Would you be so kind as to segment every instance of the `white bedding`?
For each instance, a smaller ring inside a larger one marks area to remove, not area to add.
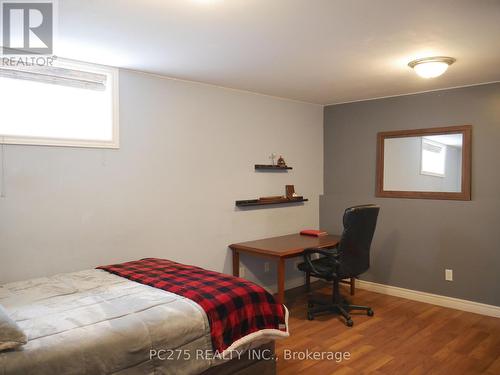
[[[76,375],[121,374],[197,374],[221,362],[201,353],[210,353],[212,349],[210,330],[205,312],[199,305],[178,295],[133,282],[100,270],[88,270],[79,272],[0,285],[0,303],[28,336],[28,343],[19,350],[0,353],[0,375],[55,375],[72,374]],[[240,343],[240,349],[257,346],[276,337],[270,332],[257,335]],[[156,356],[150,359],[151,350],[170,350],[175,350],[174,358],[161,360]],[[189,356],[190,360],[185,360],[181,357]]]

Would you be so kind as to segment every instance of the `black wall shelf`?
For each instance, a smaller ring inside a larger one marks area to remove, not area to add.
[[[255,167],[256,170],[289,170],[294,169],[291,167],[287,167],[289,166],[283,167],[282,167],[275,165],[268,165],[256,164]]]
[[[306,202],[309,200],[301,197],[297,197],[299,198],[286,199],[286,198],[279,200],[273,200],[265,201],[257,199],[245,200],[239,200],[235,202],[237,207],[259,206],[269,205],[284,204],[297,203]]]

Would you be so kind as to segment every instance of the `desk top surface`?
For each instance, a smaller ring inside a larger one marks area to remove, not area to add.
[[[309,236],[297,234],[292,234],[290,235],[280,236],[245,242],[233,244],[228,246],[233,250],[250,253],[256,253],[270,256],[283,257],[295,256],[303,252],[305,248],[314,247],[325,248],[337,245],[341,236],[329,235],[318,237]]]

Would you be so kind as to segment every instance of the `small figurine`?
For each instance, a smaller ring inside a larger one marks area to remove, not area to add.
[[[278,167],[286,168],[287,166],[285,161],[282,156],[280,156],[277,162]]]
[[[275,166],[275,162],[276,154],[272,153],[269,157],[270,161],[271,159],[272,165],[273,166]]]

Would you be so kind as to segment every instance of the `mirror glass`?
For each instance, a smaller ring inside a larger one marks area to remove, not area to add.
[[[384,149],[383,190],[392,191],[437,192],[460,192],[462,177],[462,157],[463,133],[449,134],[386,138],[384,142]]]

